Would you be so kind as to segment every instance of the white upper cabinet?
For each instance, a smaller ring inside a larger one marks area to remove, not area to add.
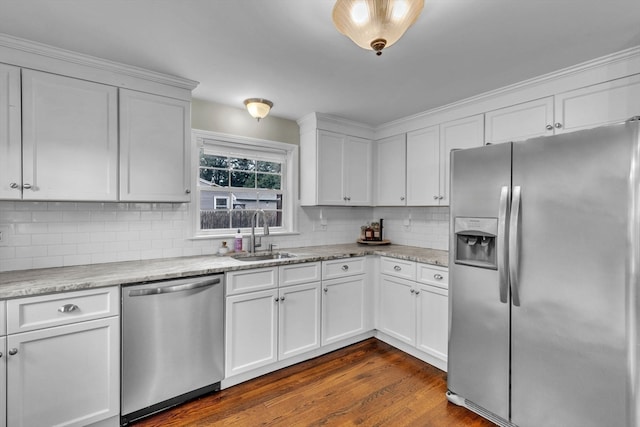
[[[405,138],[405,134],[395,136],[383,139],[376,142],[377,157],[377,167],[376,171],[377,187],[377,191],[376,204],[387,206],[402,206],[406,205],[406,172],[407,158]]]
[[[16,67],[0,64],[0,199],[20,199],[22,183],[21,152],[21,101],[20,78],[20,69]]]
[[[440,125],[440,190],[438,195],[432,196],[437,198],[438,204],[442,206],[449,206],[449,200],[450,160],[450,154],[451,150],[478,147],[484,145],[484,115],[481,114],[469,117],[444,123]]]
[[[640,74],[629,77],[623,78],[555,95],[555,114],[556,120],[554,124],[557,133],[562,133],[624,121],[634,116],[640,115]]]
[[[189,158],[190,130],[190,103],[186,101],[124,89],[120,89],[120,201],[185,202],[190,200]]]
[[[407,205],[411,206],[428,205],[437,204],[438,200],[434,200],[434,196],[439,194],[439,179],[440,159],[439,155],[440,135],[440,127],[437,125],[407,133],[406,154],[407,159],[406,170],[406,181]]]
[[[554,135],[553,96],[544,98],[496,110],[485,113],[485,140],[487,144],[493,144],[511,141],[519,141],[534,137],[550,135]]]
[[[499,143],[509,141],[517,141],[540,136],[545,136],[579,130],[623,121],[640,114],[640,75],[635,75],[562,93],[552,96],[496,110],[486,113],[486,133],[485,138],[487,143]]]
[[[317,135],[313,140],[301,139],[301,184],[302,188],[301,201],[303,205],[317,205],[366,206],[371,204],[371,177],[372,149],[370,140],[324,130],[317,130]]]
[[[30,70],[22,70],[22,120],[23,124],[22,157],[23,161],[22,198],[26,200],[81,200],[116,201],[118,195],[117,188],[118,154],[117,91],[115,87],[57,75]]]

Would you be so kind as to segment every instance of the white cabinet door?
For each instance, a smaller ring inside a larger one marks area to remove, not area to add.
[[[278,354],[277,348],[278,308],[279,297],[277,288],[271,290],[254,292],[226,297],[225,326],[225,371],[227,377],[251,370],[277,361]]]
[[[20,78],[20,69],[16,67],[0,64],[0,199],[21,199],[22,173],[21,97]]]
[[[407,161],[406,152],[406,140],[405,133],[380,140],[376,142],[377,158],[376,178],[377,180],[377,193],[376,204],[383,206],[404,206],[406,203],[406,168]]]
[[[117,89],[106,85],[30,70],[22,70],[23,167],[23,200],[82,200],[117,201],[118,142]]]
[[[118,316],[7,336],[8,359],[7,364],[8,389],[7,418],[9,426],[84,426],[120,414],[119,386],[120,364],[119,340],[120,328]]]
[[[629,77],[623,78],[563,93],[555,96],[556,133],[562,133],[614,123],[623,121],[640,114],[640,74]]]
[[[554,106],[554,97],[547,97],[540,99],[515,105],[485,113],[485,142],[494,144],[511,141],[519,141],[534,137],[550,135],[554,135],[554,116],[553,112]]]
[[[419,285],[417,288],[418,297],[417,314],[417,340],[416,344],[417,348],[438,358],[445,361],[447,360],[448,339],[448,290],[433,286],[425,285]]]
[[[120,200],[127,201],[172,202],[189,202],[191,184],[189,174],[190,161],[189,157],[190,135],[190,104],[186,101],[124,89],[120,90]]]
[[[310,283],[285,287],[279,290],[279,325],[278,353],[279,361],[320,347],[321,286],[319,282]]]
[[[7,374],[6,370],[7,364],[6,337],[2,336],[0,339],[0,354],[1,352],[0,361],[0,427],[6,427],[7,411]]]
[[[371,205],[372,197],[372,145],[371,141],[366,139],[347,136],[345,141],[343,165],[343,175],[345,178],[345,186],[344,195],[347,197],[346,204],[354,206],[366,206]]]
[[[438,204],[439,190],[440,186],[439,179],[440,158],[439,153],[440,127],[436,125],[431,127],[407,133],[406,152],[406,201],[408,206],[430,205]]]
[[[414,283],[407,280],[385,275],[381,275],[380,279],[379,294],[379,330],[404,342],[411,345],[415,345],[416,341],[416,297]]]
[[[469,117],[445,123],[440,125],[440,183],[439,204],[449,206],[450,155],[451,150],[478,147],[484,145],[484,114]]]
[[[365,290],[365,275],[358,275],[344,278],[322,281],[323,292],[322,303],[322,346],[356,335],[365,331],[366,325]]]
[[[344,205],[346,201],[344,193],[343,156],[343,150],[346,137],[343,135],[327,131],[319,130],[317,134],[317,202],[321,205]],[[305,165],[301,165],[301,173],[305,173],[303,169]]]

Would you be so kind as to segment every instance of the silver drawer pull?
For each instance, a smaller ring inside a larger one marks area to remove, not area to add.
[[[14,355],[18,353],[18,349],[17,348],[13,348],[11,349],[10,349],[8,353],[10,354],[8,355]]]
[[[348,265],[343,265],[342,268],[343,271],[348,271],[349,267]]]
[[[79,309],[79,307],[77,305],[73,304],[66,304],[64,305],[59,307],[58,310],[59,312],[64,313],[69,313]]]
[[[395,267],[394,265],[394,270],[397,271],[401,271],[401,267],[397,265]]]
[[[434,279],[438,280],[442,280],[443,278],[444,277],[440,274],[434,274]]]

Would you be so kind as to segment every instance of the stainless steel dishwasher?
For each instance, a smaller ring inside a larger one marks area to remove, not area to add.
[[[130,422],[212,391],[219,390],[224,371],[223,362],[224,355],[223,346],[224,274],[158,282],[154,282],[122,287],[122,311],[121,426]]]

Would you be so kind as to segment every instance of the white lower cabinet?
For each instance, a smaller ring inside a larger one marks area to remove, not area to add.
[[[118,288],[100,289],[10,300],[7,304],[8,332],[6,340],[6,382],[7,422],[9,426],[85,426],[97,423],[104,425],[118,425],[120,408],[120,348],[119,293]],[[98,307],[101,300],[107,308],[106,312]],[[47,327],[35,327],[34,320]],[[84,320],[87,315],[98,319]]]
[[[446,369],[448,338],[448,308],[447,269],[414,262],[382,257],[381,262],[378,298],[378,330],[388,336],[429,355],[439,368]]]
[[[327,345],[362,333],[368,330],[368,314],[366,292],[365,257],[352,258],[323,261],[322,266],[322,286],[323,290],[322,303],[322,345]]]
[[[250,371],[320,347],[320,262],[308,263],[239,271],[227,273],[226,321],[225,328],[225,376],[229,377]],[[266,287],[271,289],[255,291],[246,291],[246,289],[262,289]]]

